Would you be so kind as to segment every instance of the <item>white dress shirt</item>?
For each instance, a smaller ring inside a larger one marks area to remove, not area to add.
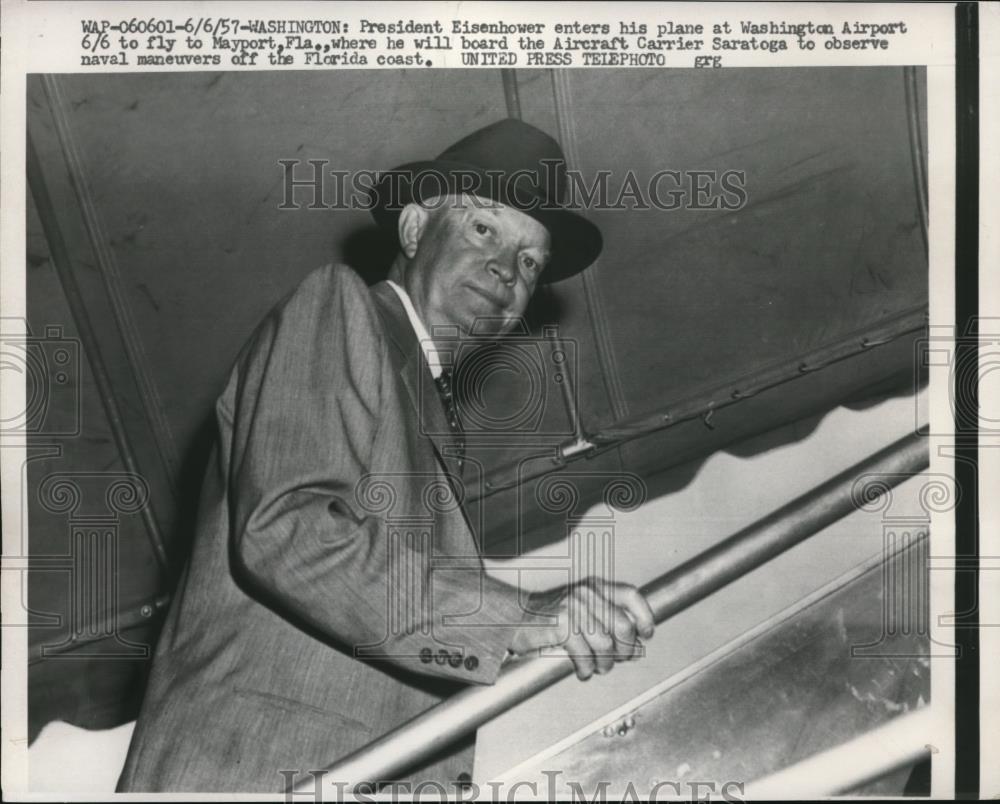
[[[439,378],[443,371],[442,364],[439,358],[438,351],[434,348],[434,344],[424,324],[419,317],[407,292],[400,286],[391,280],[387,280],[387,284],[394,290],[403,305],[409,320],[416,334],[426,361],[435,380]]]

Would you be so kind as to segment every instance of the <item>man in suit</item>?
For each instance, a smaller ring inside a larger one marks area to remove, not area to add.
[[[537,284],[575,274],[591,263],[602,246],[597,227],[557,203],[566,181],[559,144],[537,129],[509,119],[472,133],[431,162],[412,164],[385,175],[373,192],[373,214],[400,248],[387,280],[369,289],[347,266],[329,266],[315,271],[263,321],[244,349],[216,406],[218,438],[204,483],[192,556],[179,584],[156,651],[151,677],[119,787],[121,791],[281,792],[292,771],[322,768],[433,705],[460,684],[493,684],[506,660],[554,645],[565,647],[582,679],[637,654],[638,638],[652,635],[652,613],[635,587],[592,579],[529,596],[487,574],[462,509],[463,436],[443,360],[450,339],[488,330],[499,338],[520,318]],[[471,770],[470,742],[435,759],[409,778],[452,782]]]

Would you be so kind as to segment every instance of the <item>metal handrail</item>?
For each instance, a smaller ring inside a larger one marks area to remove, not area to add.
[[[928,742],[941,732],[940,723],[930,705],[925,705],[916,711],[896,716],[872,730],[837,746],[818,753],[748,784],[743,791],[743,801],[761,801],[795,798],[799,800],[849,794],[853,790],[903,767],[910,766],[931,756],[933,750]]]
[[[916,433],[902,438],[642,587],[658,624],[813,535],[929,466],[927,439]],[[559,654],[519,659],[506,666],[492,686],[468,687],[337,762],[292,786],[294,793],[312,793],[315,784],[335,783],[342,790],[394,779],[479,726],[572,673],[574,667],[568,656]]]

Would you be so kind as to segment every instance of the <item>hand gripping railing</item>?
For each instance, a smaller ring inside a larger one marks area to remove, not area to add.
[[[926,439],[915,433],[908,435],[642,587],[658,624],[853,512],[861,502],[866,503],[927,467],[929,452]],[[454,741],[517,704],[572,673],[574,667],[568,656],[551,655],[519,659],[506,667],[492,686],[468,687],[328,767],[323,773],[312,772],[292,788],[294,793],[312,793],[316,784],[333,783],[341,790],[394,779]],[[863,488],[857,483],[863,476]]]

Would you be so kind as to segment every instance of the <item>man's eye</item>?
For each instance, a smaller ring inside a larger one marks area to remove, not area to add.
[[[475,231],[480,235],[485,235],[489,233],[489,227],[482,223],[478,222],[475,225]]]
[[[533,258],[527,256],[523,258],[523,263],[526,269],[533,272],[537,270],[538,264]]]

